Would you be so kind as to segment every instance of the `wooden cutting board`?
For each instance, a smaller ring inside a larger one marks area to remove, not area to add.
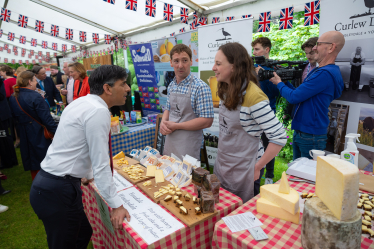
[[[200,223],[204,222],[205,220],[210,219],[218,214],[218,211],[216,210],[212,213],[202,214],[204,213],[198,214],[200,215],[195,214],[195,207],[196,207],[200,206],[198,204],[194,204],[192,200],[193,195],[190,192],[189,194],[191,197],[190,201],[186,201],[183,196],[189,192],[183,191],[182,190],[182,195],[179,199],[183,202],[183,206],[188,210],[188,214],[186,215],[180,213],[180,211],[179,207],[176,207],[175,203],[171,200],[167,202],[164,201],[164,198],[161,199],[160,204],[170,211],[173,214],[189,227],[191,227],[195,226]]]
[[[366,175],[360,172],[360,180],[359,189],[362,190],[367,191],[371,193],[374,193],[374,176],[370,175]]]
[[[150,177],[139,179],[131,179],[127,173],[126,173],[121,169],[117,169],[117,172],[122,176],[133,184],[135,185],[135,184],[145,181],[149,180],[155,177]],[[142,176],[146,176],[146,171],[147,169],[143,166],[142,166],[139,164],[134,164],[137,165],[141,166],[141,168],[145,171],[142,174]],[[131,167],[131,165],[129,160],[129,164]],[[125,167],[128,167],[128,165],[125,165]]]
[[[160,200],[165,198],[168,194],[166,194],[158,198],[159,199],[154,198],[154,193],[159,190],[162,186],[166,186],[171,183],[165,180],[163,183],[157,183],[157,186],[155,183],[155,178],[151,178],[153,179],[149,179],[146,181],[150,180],[151,181],[151,185],[147,186],[143,186],[144,181],[137,184],[135,185],[140,189],[150,198],[156,203],[160,203]]]
[[[129,166],[139,164],[139,161],[126,156],[125,159],[128,161],[129,165]],[[122,167],[117,164],[118,160],[119,160],[121,159],[113,159],[113,165],[115,169],[120,170],[121,168]],[[128,166],[126,165],[121,165],[124,166]]]

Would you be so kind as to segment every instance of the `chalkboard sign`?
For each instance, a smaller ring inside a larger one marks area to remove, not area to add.
[[[163,153],[165,141],[166,136],[161,134],[160,129],[160,127],[162,119],[163,114],[159,114],[157,115],[156,124],[156,129],[155,134],[154,145],[153,147],[159,151],[162,156],[163,154]]]

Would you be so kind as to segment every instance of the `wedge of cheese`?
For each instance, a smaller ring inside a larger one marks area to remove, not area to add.
[[[278,192],[279,191],[280,193],[289,194],[290,192],[290,188],[288,180],[285,172],[283,172],[282,175],[280,184]]]
[[[297,191],[291,188],[290,189],[290,193],[288,194],[280,193],[279,190],[279,184],[268,184],[260,187],[260,195],[265,199],[279,206],[286,211],[294,215],[298,212],[299,208],[299,195]]]
[[[257,212],[260,213],[277,218],[295,223],[295,224],[299,224],[300,211],[299,208],[296,214],[292,214],[286,211],[278,205],[269,201],[262,197],[257,200],[256,204]]]
[[[146,176],[149,177],[155,176],[155,172],[157,168],[156,166],[149,166],[148,165],[147,170]]]
[[[117,154],[112,158],[115,159],[125,158],[125,155],[123,151],[122,150],[121,152]]]
[[[155,172],[155,181],[156,183],[160,183],[165,181],[164,178],[163,171],[158,169],[156,169]]]
[[[341,159],[330,157],[321,156],[317,158],[316,183],[316,194],[320,199],[330,210],[336,218],[342,221],[348,220],[355,216],[357,207],[359,188],[359,172],[358,167],[353,164]]]

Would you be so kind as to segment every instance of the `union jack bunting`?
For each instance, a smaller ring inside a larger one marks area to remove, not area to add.
[[[26,37],[21,35],[19,39],[19,42],[22,44],[26,44]]]
[[[21,57],[25,57],[25,53],[23,53],[22,52]]]
[[[320,0],[316,1],[314,1],[305,4],[304,22],[304,26],[308,26],[316,24],[320,23],[319,22],[320,3]]]
[[[28,21],[28,17],[23,15],[19,15],[18,22],[18,26],[20,27],[27,28]]]
[[[44,32],[44,22],[36,20],[35,25],[35,31],[42,33]]]
[[[271,12],[264,12],[259,15],[259,25],[258,32],[269,32],[270,30],[271,16]]]
[[[48,47],[48,42],[46,41],[42,41],[42,47],[43,49],[47,49]]]
[[[76,50],[76,45],[71,45],[71,49],[73,53],[74,52],[75,54]]]
[[[27,60],[25,61],[26,65],[29,65],[29,60]]]
[[[13,41],[14,41],[15,35],[14,33],[10,32],[8,34],[8,40]]]
[[[125,50],[127,50],[127,41],[126,40],[122,40],[122,48]]]
[[[7,22],[9,22],[11,14],[11,11],[4,8],[2,8],[1,11],[1,15],[0,20]]]
[[[230,17],[226,17],[225,21],[230,21],[234,20],[235,17],[233,16],[228,16]]]
[[[212,24],[216,23],[220,23],[220,17],[213,17],[212,20]]]
[[[57,57],[57,53],[53,53],[54,57]]]
[[[51,26],[51,30],[50,32],[51,36],[58,37],[59,33],[59,26],[55,25],[52,24]]]
[[[111,36],[106,34],[104,40],[105,38],[105,44],[110,44],[111,40]]]
[[[252,17],[252,15],[242,15],[242,19],[244,19]]]
[[[156,15],[156,0],[146,0],[145,13],[145,15],[152,17],[155,17]]]
[[[99,34],[98,33],[94,33],[92,35],[93,41],[94,42],[92,43],[99,44]]]
[[[34,50],[30,50],[30,55],[34,56],[32,55],[34,55]]]
[[[18,51],[18,47],[17,46],[13,46],[13,51],[15,51],[13,52]]]
[[[3,51],[3,47],[0,47],[0,52],[2,52]]]
[[[32,60],[32,63],[35,64],[36,64],[36,60]]]
[[[7,53],[10,54],[11,53],[11,49],[7,49]]]
[[[207,17],[200,17],[197,25],[195,26],[202,26],[207,25]]]
[[[13,64],[15,64],[15,59],[12,59],[11,62]]]
[[[65,52],[67,51],[67,45],[66,44],[62,44],[62,51]]]
[[[115,0],[103,0],[103,1],[111,4],[115,4]]]
[[[194,30],[197,29],[195,23],[196,22],[192,22],[191,24],[190,22],[190,30]]]
[[[81,30],[79,34],[80,40],[80,42],[86,42],[87,36],[86,37],[86,32],[82,31]]]
[[[73,29],[66,28],[66,31],[65,38],[69,40],[73,40]]]
[[[8,63],[8,59],[6,58],[4,58],[4,63]]]
[[[26,53],[26,49],[24,48],[22,48],[22,54],[25,54]]]
[[[7,50],[8,50],[9,47],[8,44],[4,44],[4,49]]]
[[[188,8],[183,8],[181,6],[180,10],[181,22],[182,23],[188,24]]]
[[[183,29],[179,29],[179,33],[184,33],[185,32],[185,28],[181,28]]]
[[[172,37],[176,36],[175,35],[175,32],[174,32],[169,35]]]
[[[198,21],[198,13],[199,12],[195,11],[193,13],[193,21],[196,22]]]
[[[19,60],[19,64],[23,64],[22,60]]]
[[[50,57],[50,52],[46,52],[46,56],[49,57]]]
[[[32,58],[31,54],[29,54],[28,57],[30,60]]]
[[[127,0],[126,3],[126,9],[132,10],[133,11],[137,11],[137,0]]]
[[[38,59],[39,63],[42,63],[42,60],[40,58],[39,61]]]
[[[38,51],[38,56],[42,56],[42,51]]]
[[[36,47],[37,45],[37,39],[32,38],[31,41],[31,46],[32,46]]]
[[[18,56],[18,51],[14,51],[14,55]]]
[[[1,28],[0,30],[0,38],[1,38],[3,34],[3,30]]]
[[[167,21],[172,22],[173,20],[173,5],[165,3],[164,2],[164,6],[163,19]]]
[[[290,29],[292,29],[293,25],[293,17],[294,7],[291,7],[282,9],[281,8],[280,15],[279,30]]]
[[[58,47],[57,43],[52,43],[52,50],[53,50],[57,51],[57,47]]]

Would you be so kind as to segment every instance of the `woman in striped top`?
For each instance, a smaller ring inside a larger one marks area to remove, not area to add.
[[[254,68],[253,63],[246,49],[240,43],[227,43],[219,48],[215,58],[215,64],[213,67],[218,83],[218,95],[221,100],[219,111],[219,126],[220,130],[219,137],[218,152],[214,172],[221,182],[222,187],[242,198],[244,203],[259,193],[260,181],[265,166],[271,159],[275,157],[287,141],[285,130],[274,114],[269,105],[269,100],[259,87],[258,81],[254,74]],[[269,144],[265,152],[260,139],[263,132],[269,139]]]

